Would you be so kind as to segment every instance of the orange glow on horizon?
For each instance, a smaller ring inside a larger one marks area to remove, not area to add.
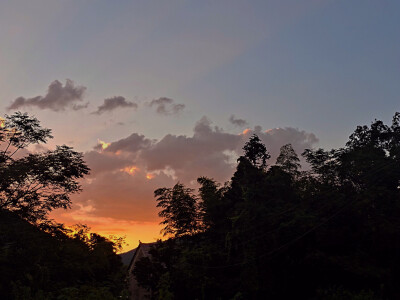
[[[241,133],[244,135],[248,133],[248,131],[249,133],[251,129],[248,128],[246,129]]]
[[[146,178],[150,180],[154,178],[156,176],[154,174],[148,173],[146,176]]]
[[[52,213],[52,218],[56,219],[57,221],[65,224],[71,230],[72,235],[77,228],[75,224],[83,224],[87,225],[90,233],[96,233],[108,238],[111,236],[121,237],[125,237],[125,243],[121,252],[125,252],[138,247],[139,241],[146,243],[154,242],[159,239],[166,239],[159,233],[163,226],[159,224],[159,220],[143,221],[137,221],[120,219],[108,217],[94,216],[85,212],[85,207],[81,208],[77,211],[56,211]]]
[[[125,172],[131,175],[133,175],[136,171],[140,170],[135,166],[129,166],[127,167],[126,167],[122,169],[120,169],[121,172]]]

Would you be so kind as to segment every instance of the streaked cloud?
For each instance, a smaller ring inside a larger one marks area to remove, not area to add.
[[[119,108],[129,108],[136,109],[138,108],[138,104],[134,102],[132,102],[126,101],[125,97],[119,96],[115,96],[113,97],[104,99],[104,100],[103,104],[99,106],[95,112],[92,113],[95,114],[99,114],[97,115],[103,114],[103,113],[112,111]]]
[[[47,109],[58,112],[59,111],[63,111],[67,109],[78,110],[82,109],[87,107],[88,103],[84,104],[76,104],[83,101],[84,94],[87,87],[81,86],[76,86],[72,80],[67,79],[64,86],[60,81],[56,80],[51,83],[48,88],[47,94],[44,96],[38,96],[30,98],[19,97],[13,101],[7,109],[10,110],[15,110],[19,109],[23,107],[35,107],[41,109]]]
[[[241,127],[245,126],[249,123],[246,120],[238,118],[235,117],[235,115],[231,115],[229,119],[230,123],[236,126]]]
[[[185,108],[185,104],[176,104],[173,99],[165,97],[162,97],[157,99],[153,99],[148,105],[151,107],[155,107],[157,113],[161,114],[162,115],[175,115],[179,113]]]

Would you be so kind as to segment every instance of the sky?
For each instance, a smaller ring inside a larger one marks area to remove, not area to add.
[[[44,146],[52,150],[57,145],[66,144],[81,152],[92,171],[82,182],[83,192],[72,197],[72,210],[55,211],[51,216],[64,224],[86,223],[96,232],[127,237],[126,251],[141,242],[150,242],[160,237],[156,204],[152,191],[160,187],[171,187],[178,181],[196,189],[196,177],[209,176],[222,183],[230,179],[234,171],[236,158],[243,153],[241,149],[252,133],[258,133],[272,155],[272,164],[282,144],[291,143],[299,154],[306,148],[341,148],[355,127],[378,119],[389,122],[396,111],[400,111],[400,2],[395,0],[359,0],[165,1],[55,1],[51,0],[25,1],[0,1],[0,110],[2,116],[20,111],[36,116],[44,127],[51,128],[55,138]],[[42,146],[31,151],[44,151]]]

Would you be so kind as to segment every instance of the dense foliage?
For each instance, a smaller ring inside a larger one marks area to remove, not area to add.
[[[125,290],[124,273],[120,259],[116,253],[116,244],[112,241],[94,233],[89,233],[86,227],[77,228],[73,231],[69,230],[60,225],[57,227],[53,224],[45,229],[37,227],[22,219],[16,213],[0,210],[0,291],[1,299],[116,299]]]
[[[0,299],[120,299],[125,288],[124,271],[120,259],[116,253],[120,245],[121,239],[111,240],[94,233],[90,233],[87,227],[81,225],[72,230],[48,219],[48,213],[57,208],[68,208],[71,202],[70,195],[80,191],[79,179],[90,172],[82,158],[82,154],[67,146],[58,146],[55,150],[38,153],[33,153],[27,148],[31,145],[46,142],[51,137],[51,131],[41,127],[37,119],[21,113],[17,113],[0,120]]]
[[[166,241],[157,243],[151,251],[152,256],[138,262],[134,272],[139,284],[152,291],[153,299],[400,299],[400,190],[400,113],[396,113],[390,126],[376,120],[369,126],[359,126],[350,137],[345,147],[328,151],[308,149],[302,154],[310,165],[310,171],[300,171],[299,159],[290,145],[284,145],[275,165],[267,167],[268,151],[257,136],[253,136],[244,147],[245,155],[239,158],[236,171],[228,184],[221,186],[212,179],[201,177],[198,181],[200,186],[198,196],[178,183],[175,187],[156,191],[167,233],[174,235]],[[176,203],[189,200],[181,211]],[[159,198],[167,192],[167,197]],[[175,197],[174,190],[179,190]]]
[[[23,150],[27,152],[27,147],[34,144],[43,143],[52,138],[50,129],[42,128],[36,118],[18,112],[13,115],[7,117],[0,125],[0,209],[13,211],[29,221],[34,222],[45,220],[49,211],[58,208],[68,208],[70,204],[70,194],[80,192],[80,186],[77,181],[90,171],[82,159],[82,154],[74,151],[66,145],[57,146],[56,150],[42,153],[31,153],[18,157],[19,151]]]

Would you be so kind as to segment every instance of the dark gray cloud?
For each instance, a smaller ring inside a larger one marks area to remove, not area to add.
[[[235,117],[235,115],[231,115],[229,119],[230,123],[231,123],[236,126],[241,127],[245,126],[249,123],[246,120],[238,118]]]
[[[195,125],[193,136],[177,135],[168,134],[141,153],[140,158],[146,165],[149,170],[158,170],[169,169],[173,170],[178,179],[187,182],[195,179],[200,176],[209,176],[219,180],[226,180],[232,174],[233,168],[230,155],[227,152],[235,151],[241,140],[241,136],[233,134],[226,133],[220,128],[216,126],[213,127],[208,119],[204,117]]]
[[[270,130],[264,130],[259,126],[255,126],[254,130],[245,130],[245,133],[241,136],[243,136],[243,144],[249,139],[252,134],[257,134],[266,146],[268,151],[271,155],[271,159],[269,160],[269,164],[274,164],[277,157],[280,151],[280,147],[286,144],[290,143],[297,154],[298,154],[302,164],[305,165],[305,161],[299,156],[305,149],[309,148],[313,148],[316,143],[318,143],[319,139],[313,133],[309,133],[299,129],[291,127],[268,129]]]
[[[183,104],[175,104],[173,99],[165,97],[160,97],[162,98],[154,99],[148,104],[150,107],[154,107],[156,108],[156,112],[163,115],[175,115],[182,111],[185,107],[185,105]]]
[[[98,107],[98,109],[92,114],[97,114],[99,115],[103,113],[112,111],[118,108],[130,108],[137,109],[138,105],[136,103],[132,102],[128,102],[124,97],[120,96],[117,96],[113,97],[104,99],[104,103]]]
[[[146,149],[151,145],[152,141],[153,140],[147,139],[144,135],[136,134],[138,133],[134,133],[132,134],[126,138],[124,138],[110,144],[110,146],[106,148],[106,151],[109,152],[117,153],[118,151],[122,151],[131,153],[135,153],[139,151],[139,150]]]
[[[49,86],[46,96],[37,96],[32,98],[28,98],[20,97],[14,100],[11,104],[7,109],[10,110],[14,110],[19,109],[23,107],[36,107],[40,109],[49,109],[53,111],[62,111],[68,108],[75,110],[79,110],[87,107],[88,104],[77,104],[75,103],[83,101],[83,98],[86,87],[82,86],[76,86],[72,80],[68,79],[67,78],[65,86],[58,80],[53,81]]]
[[[203,117],[194,127],[192,136],[168,134],[159,140],[151,140],[142,135],[135,133],[126,138],[111,143],[103,152],[118,154],[125,159],[129,157],[131,164],[140,165],[150,172],[165,170],[170,170],[180,181],[189,182],[200,176],[209,176],[221,181],[225,181],[233,174],[236,158],[244,153],[242,148],[252,134],[256,133],[266,145],[272,157],[269,164],[273,164],[279,153],[280,146],[291,143],[296,152],[300,154],[306,148],[310,148],[319,141],[314,134],[289,127],[285,128],[277,128],[264,131],[257,125],[253,130],[247,129],[241,134],[228,133],[218,126],[213,126],[209,119]]]

